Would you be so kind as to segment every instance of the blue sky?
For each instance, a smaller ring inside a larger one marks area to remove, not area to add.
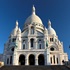
[[[55,30],[57,34],[60,41],[63,41],[64,47],[64,51],[67,52],[68,56],[69,54],[69,60],[70,58],[70,51],[69,47],[70,43],[70,0],[0,0],[0,53],[3,53],[4,48],[4,44],[8,39],[9,36],[11,32],[15,26],[15,23],[17,19],[19,23],[19,26],[22,30],[25,21],[28,16],[31,15],[32,10],[32,6],[35,5],[36,9],[36,13],[42,20],[43,24],[47,27],[48,27],[47,24],[48,20],[50,19],[52,23],[52,26]]]

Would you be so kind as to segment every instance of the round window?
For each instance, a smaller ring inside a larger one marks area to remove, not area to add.
[[[49,49],[52,51],[54,51],[54,48],[52,47]]]

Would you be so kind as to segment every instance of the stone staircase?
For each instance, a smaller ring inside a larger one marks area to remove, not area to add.
[[[21,65],[23,66],[4,66],[0,68],[0,70],[70,70],[70,68],[66,66],[62,65],[58,65],[46,66],[25,66]]]

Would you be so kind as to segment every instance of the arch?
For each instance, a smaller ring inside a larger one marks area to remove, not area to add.
[[[11,47],[11,51],[14,52],[14,46],[12,49]]]
[[[21,54],[19,57],[19,64],[21,65],[25,65],[25,55]]]
[[[10,56],[10,64],[12,64],[12,56]]]
[[[7,64],[9,64],[9,58],[7,58]]]
[[[32,38],[30,39],[31,45],[32,48],[34,45],[34,39]]]
[[[44,55],[42,54],[41,53],[38,57],[38,64],[41,65],[45,65]]]
[[[29,57],[29,65],[35,65],[35,56],[32,54],[30,54]]]
[[[50,42],[53,42],[53,38],[50,38]]]

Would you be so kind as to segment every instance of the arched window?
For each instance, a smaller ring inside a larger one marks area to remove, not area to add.
[[[41,40],[38,41],[39,47],[39,49],[43,48],[41,46]]]
[[[16,38],[14,38],[13,37],[12,42],[15,42],[16,40]]]
[[[23,40],[23,49],[25,49],[25,40]]]
[[[41,44],[39,44],[39,48],[41,49]]]
[[[50,42],[53,42],[53,38],[50,38]]]
[[[34,27],[31,27],[31,34],[34,34]]]
[[[10,56],[10,64],[12,64],[12,56]]]
[[[52,57],[50,57],[51,65],[52,63]]]
[[[57,65],[58,63],[58,57],[57,59]]]
[[[29,41],[31,41],[31,47],[35,46],[34,45],[34,39],[33,38]]]
[[[7,58],[7,64],[9,64],[9,58]]]
[[[55,63],[55,54],[53,57],[54,65]]]
[[[10,50],[13,52],[14,52],[14,47]]]
[[[25,49],[25,44],[23,44],[23,49]]]

